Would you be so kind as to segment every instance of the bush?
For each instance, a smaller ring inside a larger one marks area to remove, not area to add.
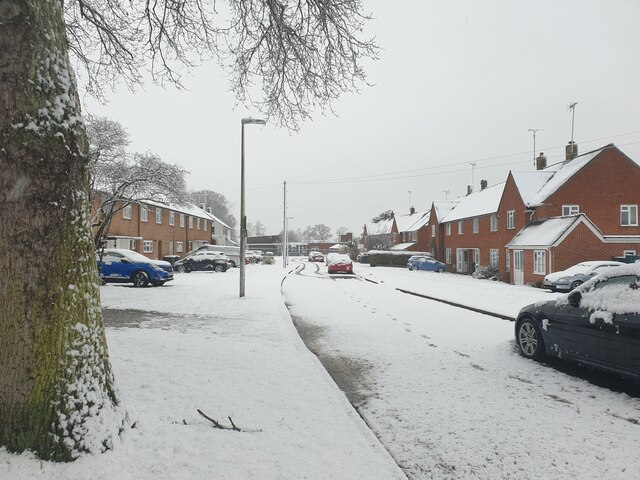
[[[269,265],[274,264],[275,262],[274,257],[270,255],[263,255],[261,259],[262,264]]]
[[[472,278],[479,279],[486,279],[495,281],[499,280],[499,272],[498,268],[488,265],[485,266],[481,265],[477,265],[476,270],[471,274]]]
[[[391,266],[406,267],[408,259],[412,256],[417,255],[423,255],[431,257],[430,253],[395,251],[377,251],[373,250],[368,252],[368,263],[372,266]]]

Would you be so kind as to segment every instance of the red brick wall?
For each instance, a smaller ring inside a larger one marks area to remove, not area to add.
[[[536,209],[536,218],[543,218],[562,215],[562,205],[575,204],[579,205],[580,213],[585,213],[594,224],[601,230],[604,235],[640,235],[640,227],[624,227],[620,225],[620,205],[625,204],[640,205],[640,168],[620,151],[616,148],[607,148],[581,170],[569,181],[549,198],[544,205]]]

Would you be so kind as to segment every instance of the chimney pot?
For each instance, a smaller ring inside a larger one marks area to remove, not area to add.
[[[410,208],[410,213],[412,216],[415,212],[415,209],[412,205]]]
[[[473,190],[472,191],[472,187],[471,185],[467,185],[467,195],[470,195],[471,194]]]
[[[485,179],[481,180],[480,184],[481,190],[485,190],[483,189],[487,188],[487,180],[483,180]]]
[[[542,170],[546,168],[547,164],[547,158],[542,151],[540,154],[536,159],[536,169],[538,170]]]
[[[572,141],[570,141],[565,148],[566,160],[571,160],[577,156],[578,154],[578,147],[576,143]]]

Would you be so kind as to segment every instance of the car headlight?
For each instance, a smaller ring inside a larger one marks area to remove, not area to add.
[[[153,269],[157,271],[161,271],[163,270],[160,266],[153,264],[151,265],[152,269]]]
[[[554,282],[557,283],[564,283],[568,282],[569,278],[567,277],[561,277]]]

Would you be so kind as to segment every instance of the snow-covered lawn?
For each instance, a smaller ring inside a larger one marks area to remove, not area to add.
[[[121,443],[112,451],[101,455],[84,457],[69,465],[36,461],[31,454],[13,455],[0,448],[0,480],[43,479],[77,480],[98,479],[185,479],[352,479],[359,478],[374,479],[405,478],[402,473],[353,409],[314,356],[306,348],[298,336],[280,296],[280,283],[285,272],[280,267],[252,265],[247,267],[247,297],[238,299],[238,268],[225,273],[196,273],[177,275],[175,281],[159,288],[134,289],[128,286],[109,285],[101,288],[102,300],[106,313],[128,327],[106,328],[116,380],[128,409],[136,422],[135,428],[123,433]],[[219,430],[196,412],[197,408],[228,427],[230,415],[236,425],[247,432]],[[127,309],[136,311],[114,312],[110,309]]]

